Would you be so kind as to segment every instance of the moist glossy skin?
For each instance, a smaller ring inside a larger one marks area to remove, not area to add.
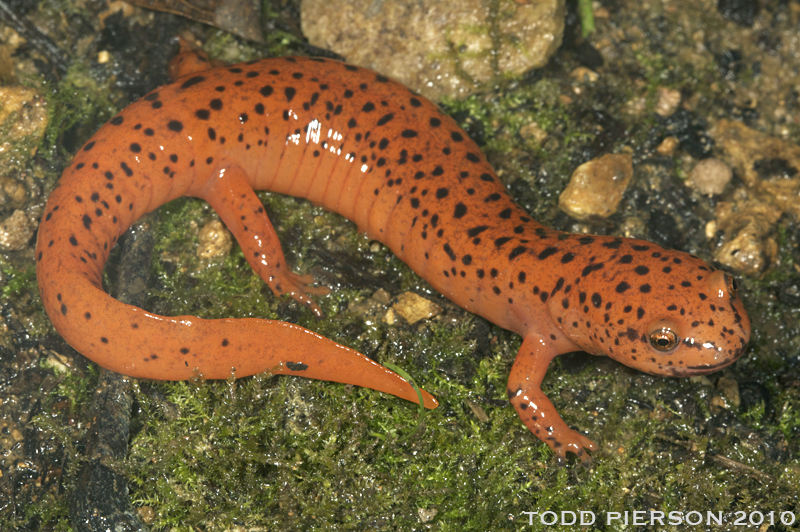
[[[256,319],[205,320],[190,316],[162,317],[116,301],[102,291],[101,274],[111,248],[136,218],[184,194],[207,200],[238,240],[251,265],[278,295],[287,294],[319,311],[307,294],[326,293],[287,268],[278,240],[253,189],[263,189],[307,198],[354,221],[360,230],[382,242],[445,296],[467,309],[525,338],[508,380],[508,397],[529,429],[552,448],[560,462],[572,451],[588,463],[586,451],[598,448],[591,440],[567,427],[539,387],[552,357],[579,349],[610,357],[637,369],[658,375],[685,376],[715,371],[738,359],[749,339],[751,325],[730,277],[693,256],[636,240],[560,233],[541,226],[512,201],[478,148],[454,122],[429,101],[372,71],[322,59],[278,58],[193,73],[142,98],[109,122],[80,150],[47,203],[37,242],[37,272],[42,300],[55,327],[75,349],[106,368],[136,377],[177,380],[198,375],[217,380],[268,371],[366,386],[415,401],[417,395],[406,381],[360,354],[292,324]],[[436,400],[424,392],[425,407],[436,407]]]

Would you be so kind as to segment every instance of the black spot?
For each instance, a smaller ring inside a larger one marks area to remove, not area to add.
[[[124,162],[120,162],[120,166],[124,172],[128,177],[132,177],[133,173],[132,169]]]
[[[170,120],[167,125],[168,129],[175,132],[181,132],[183,128],[183,123],[177,120]]]
[[[393,113],[388,113],[379,119],[377,123],[377,126],[382,126],[391,121],[394,117]]]
[[[466,159],[470,161],[471,162],[476,163],[480,161],[480,160],[479,156],[469,151],[466,155]]]
[[[445,252],[451,260],[455,261],[456,260],[456,256],[449,243],[445,243],[443,247],[443,248]]]
[[[527,251],[527,248],[523,246],[518,246],[511,251],[508,256],[509,260],[513,260],[514,259]]]
[[[449,192],[449,189],[445,188],[441,188],[437,189],[436,194],[437,199],[442,199],[448,196]]]
[[[422,104],[421,103],[417,98],[412,97],[411,99],[410,97],[410,102],[413,107],[421,107]]]
[[[284,90],[285,95],[287,100],[287,102],[291,102],[294,97],[296,93],[296,89],[292,87],[286,87]]]
[[[499,248],[500,247],[511,240],[511,238],[505,237],[499,237],[501,238],[497,238],[494,242],[495,246]]]
[[[591,299],[592,303],[595,308],[600,308],[602,304],[602,298],[599,293],[596,292],[592,294]]]
[[[205,76],[195,76],[187,80],[181,85],[181,89],[186,89],[201,82],[205,80]]]
[[[502,195],[498,193],[493,193],[483,199],[485,203],[487,203],[497,201],[501,199]]]
[[[434,176],[438,176],[436,177],[443,175],[444,171],[442,167],[440,166],[436,166],[433,171],[432,174]]]
[[[362,108],[362,112],[367,112],[367,113],[372,111],[375,109],[375,105],[371,102],[367,102]]]
[[[484,226],[479,226],[472,228],[467,231],[468,236],[472,238],[473,237],[477,236],[488,229],[488,226],[482,225]]]
[[[122,116],[117,116],[115,117],[108,122],[112,125],[113,125],[117,126],[122,124],[124,119]]]
[[[441,124],[441,120],[435,117],[432,117],[430,120],[430,125],[433,127],[439,127]]]
[[[649,268],[645,266],[641,265],[636,267],[634,271],[639,275],[645,275],[649,273]]]
[[[88,231],[91,227],[92,221],[89,215],[85,214],[84,214],[82,218],[83,224],[84,226]]]
[[[458,203],[457,203],[453,214],[454,218],[459,219],[466,215],[467,211],[467,207],[461,202],[460,202]]]
[[[154,130],[150,128],[145,128],[144,131],[143,131],[146,136],[154,136]]]
[[[633,257],[629,254],[628,254],[621,256],[618,262],[622,264],[628,264],[632,263]]]
[[[644,284],[639,287],[640,292],[644,293],[648,293],[651,291],[651,287],[650,284]]]
[[[643,308],[641,307],[640,306],[637,310],[637,318],[640,319],[644,316],[645,312]]]
[[[617,293],[623,293],[632,287],[625,281],[622,281],[617,285],[615,289]]]
[[[95,141],[90,141],[84,146],[83,150],[85,151],[89,151],[94,147],[95,143]]]
[[[543,260],[553,255],[558,252],[558,248],[556,247],[548,247],[538,254],[537,258],[540,260]],[[563,259],[562,257],[562,262],[564,262]]]
[[[137,143],[131,143],[129,147],[132,152],[135,153],[140,153],[141,151],[141,146]]]
[[[596,263],[586,266],[582,271],[581,276],[584,277],[588,276],[591,272],[599,270],[603,268],[605,264],[601,263]]]
[[[262,87],[259,91],[262,96],[267,97],[271,95],[274,91],[273,87],[269,85],[267,85]]]
[[[566,264],[570,262],[575,259],[575,254],[571,252],[566,252],[561,258],[561,262],[562,264]]]
[[[216,132],[214,128],[208,128],[208,131],[207,131],[209,139],[213,141],[214,140],[216,139]]]

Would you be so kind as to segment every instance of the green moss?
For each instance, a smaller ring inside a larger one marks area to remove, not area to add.
[[[55,91],[48,95],[48,126],[42,143],[43,155],[50,158],[69,155],[62,152],[49,151],[63,149],[63,145],[58,141],[65,131],[75,128],[77,138],[88,137],[99,125],[112,117],[119,110],[111,101],[111,94],[108,82],[101,84],[89,74],[87,63],[76,62],[70,65],[66,75],[59,83]]]
[[[261,193],[294,271],[311,272],[335,291],[318,299],[327,318],[320,320],[289,298],[277,299],[249,267],[237,245],[230,254],[209,261],[197,258],[197,229],[216,216],[204,202],[183,198],[161,209],[148,309],[169,314],[195,314],[210,318],[257,316],[294,321],[384,362],[395,363],[440,400],[440,408],[421,412],[416,405],[370,390],[288,377],[257,376],[234,382],[141,383],[136,392],[137,409],[129,459],[117,465],[132,481],[135,504],[152,506],[157,513],[154,529],[225,530],[235,525],[276,530],[550,530],[538,521],[528,526],[526,512],[590,510],[598,513],[656,508],[666,511],[750,511],[755,508],[798,511],[800,405],[790,353],[796,353],[800,338],[790,334],[798,312],[773,296],[779,284],[793,278],[797,255],[790,225],[779,232],[780,262],[762,279],[748,279],[746,298],[757,327],[748,356],[724,374],[741,382],[763,383],[772,402],[749,404],[743,412],[716,410],[710,405],[716,389],[698,383],[639,375],[603,358],[561,357],[553,363],[543,387],[569,425],[582,429],[601,446],[588,472],[571,459],[566,468],[555,467],[551,450],[527,431],[506,399],[505,384],[521,339],[453,307],[382,246],[373,246],[352,224],[305,201]],[[646,133],[657,123],[647,112],[642,119],[619,112],[624,102],[643,95],[652,110],[657,86],[687,87],[709,101],[714,98],[712,62],[697,67],[641,39],[637,53],[624,46],[626,65],[644,84],[633,89],[610,68],[569,105],[560,102],[573,86],[554,75],[532,83],[510,83],[501,90],[446,105],[467,130],[482,133],[485,151],[519,201],[546,221],[554,217],[554,203],[576,161],[595,140],[597,132],[585,117],[597,109],[619,118],[627,133],[605,149],[613,151],[625,143],[646,154]],[[82,137],[115,111],[104,83],[87,80],[85,67],[76,66],[53,98],[50,143],[74,126]],[[376,289],[386,287],[393,296],[411,289],[444,306],[442,315],[415,325],[384,323],[386,308],[370,299]],[[54,401],[64,401],[63,418],[82,415],[95,378],[69,373],[55,386]],[[79,432],[47,406],[36,425],[75,458]],[[48,494],[26,507],[28,517],[66,531],[66,498]],[[32,269],[2,265],[5,297],[30,293],[29,304],[37,305]],[[205,45],[213,54],[243,61],[265,51],[215,32]],[[713,461],[715,453],[773,476],[771,483]],[[267,46],[275,54],[295,46],[294,37],[276,31]],[[543,144],[523,136],[524,128],[533,122],[548,134]],[[466,401],[483,410],[490,421],[480,421]],[[632,530],[616,523],[607,530]],[[35,331],[43,338],[48,326]]]

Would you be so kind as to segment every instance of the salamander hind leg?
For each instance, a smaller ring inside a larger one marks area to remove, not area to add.
[[[214,209],[238,241],[249,264],[270,287],[277,296],[287,294],[297,301],[309,307],[317,316],[321,316],[321,311],[310,295],[324,295],[330,292],[327,287],[311,286],[315,279],[310,275],[295,274],[288,268],[280,243],[261,203],[252,188],[243,170],[236,165],[221,167],[206,183],[193,193],[206,200]]]
[[[524,423],[536,437],[548,444],[555,454],[558,464],[565,464],[567,452],[572,452],[578,456],[586,467],[591,466],[591,458],[587,452],[597,450],[597,445],[589,439],[568,427],[558,413],[551,401],[545,396],[540,387],[548,366],[552,359],[560,353],[537,337],[526,337],[513,364],[508,381],[508,398]]]

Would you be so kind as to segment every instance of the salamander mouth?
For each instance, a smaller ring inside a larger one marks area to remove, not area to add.
[[[738,355],[717,364],[711,365],[691,366],[687,366],[686,369],[692,371],[691,375],[698,375],[713,372],[728,366],[740,357]]]
[[[682,376],[691,376],[702,375],[714,372],[727,367],[740,358],[744,351],[745,347],[744,345],[735,351],[732,356],[725,360],[716,364],[710,365],[704,365],[688,366],[679,370],[678,373]]]

